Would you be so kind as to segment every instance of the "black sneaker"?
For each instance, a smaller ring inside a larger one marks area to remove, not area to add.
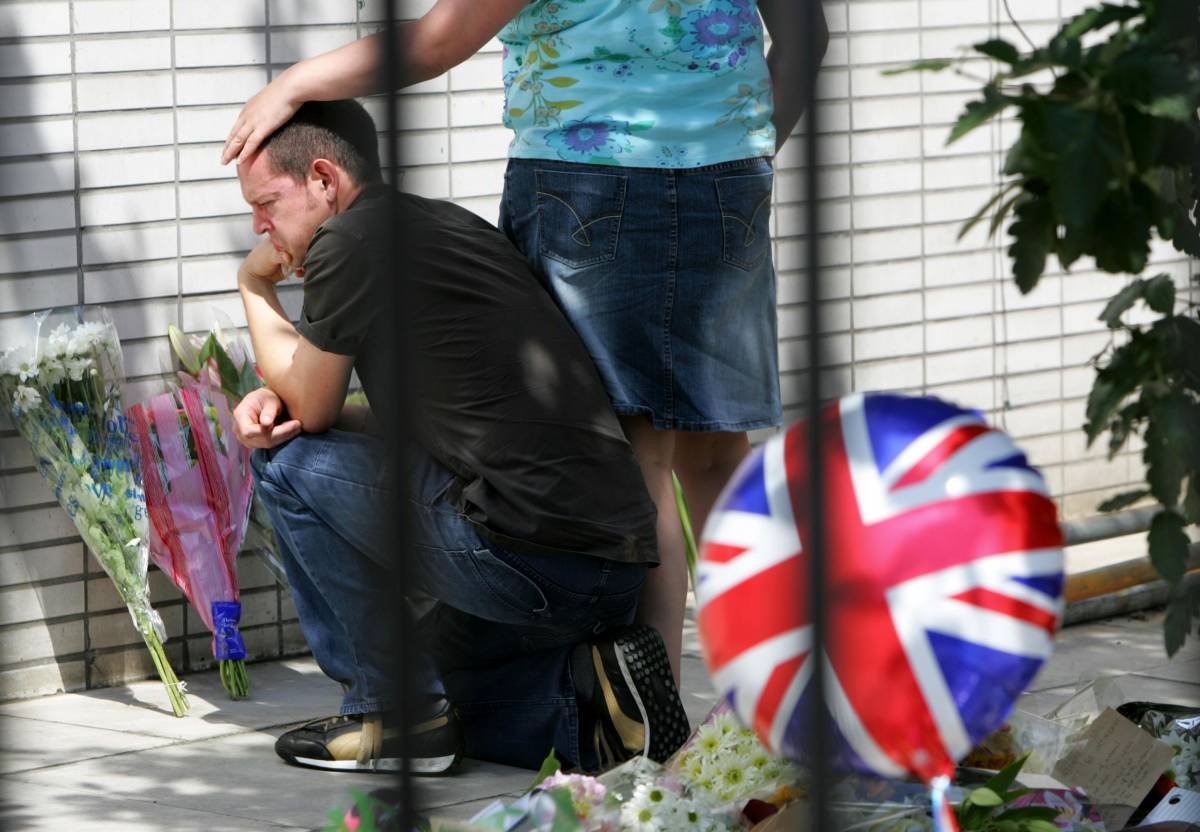
[[[296,765],[333,770],[399,772],[401,767],[398,744],[400,729],[387,726],[384,714],[337,716],[315,720],[283,734],[276,740],[275,751],[283,760]],[[411,773],[421,775],[443,774],[451,770],[462,756],[462,735],[457,716],[448,703],[442,700],[432,716],[414,726],[408,738],[409,768]]]
[[[572,656],[572,668],[581,717],[581,744],[592,746],[601,770],[606,770],[638,754],[662,763],[685,742],[689,734],[689,723],[671,672],[669,661],[663,641],[653,628],[639,625],[627,628],[606,640],[579,645]]]

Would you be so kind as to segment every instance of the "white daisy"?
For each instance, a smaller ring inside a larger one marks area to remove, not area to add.
[[[21,412],[39,406],[42,401],[40,394],[35,388],[21,385],[19,385],[13,397],[13,406],[16,411]]]
[[[80,381],[93,363],[91,357],[75,357],[66,359],[65,366],[71,380],[76,381]]]
[[[2,371],[4,374],[16,376],[22,381],[37,377],[39,371],[36,357],[31,347],[26,344],[8,351],[4,354]]]
[[[49,335],[46,340],[46,354],[58,357],[62,357],[68,353],[70,341],[70,328],[65,322],[54,329]]]

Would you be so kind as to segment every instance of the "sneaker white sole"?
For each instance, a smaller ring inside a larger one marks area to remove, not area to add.
[[[291,759],[298,765],[328,770],[349,771],[373,771],[399,773],[401,769],[401,760],[397,758],[389,758],[373,761],[365,765],[359,765],[356,760],[342,760],[334,761],[296,756]],[[448,771],[454,764],[456,755],[452,754],[439,757],[430,757],[410,760],[409,769],[412,774],[439,774]]]

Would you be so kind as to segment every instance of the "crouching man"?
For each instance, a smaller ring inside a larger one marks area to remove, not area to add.
[[[304,634],[321,669],[346,690],[338,714],[283,733],[275,749],[287,762],[327,769],[394,770],[401,764],[396,751],[397,619],[412,588],[437,600],[417,626],[422,696],[407,741],[414,772],[447,771],[462,755],[535,768],[551,746],[566,763],[588,770],[605,768],[639,752],[662,760],[686,739],[687,723],[658,633],[631,624],[645,571],[656,563],[654,510],[631,452],[583,345],[518,253],[497,229],[456,205],[399,193],[381,181],[374,123],[359,104],[340,101],[307,104],[237,169],[244,197],[253,209],[254,231],[267,236],[246,258],[237,275],[264,388],[244,398],[235,413],[238,438],[252,448],[255,478],[269,510]],[[403,281],[410,306],[405,388],[398,389],[397,316],[379,300],[386,281]],[[412,432],[404,471],[389,471],[385,440],[405,406]],[[288,266],[304,281],[300,322],[292,325],[275,292]],[[384,540],[385,517],[399,508],[399,491],[412,503],[409,540]],[[357,371],[371,410],[343,406],[352,369]],[[413,587],[400,586],[395,573],[402,557]],[[403,240],[398,262],[389,257],[391,237]]]

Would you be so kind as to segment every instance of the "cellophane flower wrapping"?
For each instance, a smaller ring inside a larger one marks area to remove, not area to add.
[[[178,375],[179,384],[184,387],[203,387],[224,394],[232,410],[246,394],[263,386],[250,350],[242,338],[236,337],[231,323],[216,321],[208,332],[201,334],[187,334],[173,325],[168,327],[168,337],[182,368]],[[256,555],[281,586],[288,586],[286,574],[278,555],[278,549],[272,524],[266,509],[256,495],[251,498],[249,520],[243,546]]]
[[[150,555],[163,572],[172,578],[213,634],[213,655],[220,663],[237,662],[236,666],[222,665],[222,680],[231,695],[239,699],[248,694],[243,663],[247,653],[239,630],[240,596],[237,574],[237,556],[246,533],[253,483],[248,450],[234,438],[230,406],[224,394],[198,383],[165,393],[129,408],[128,421],[139,450],[149,517]]]
[[[113,583],[148,648],[177,716],[187,710],[186,697],[161,645],[167,636],[161,618],[150,604],[147,577],[149,558],[147,512],[136,455],[122,407],[123,362],[118,335],[107,310],[97,307],[38,312],[23,319],[23,337],[0,357],[0,402],[7,408],[20,435],[30,444],[38,468],[87,545]]]

